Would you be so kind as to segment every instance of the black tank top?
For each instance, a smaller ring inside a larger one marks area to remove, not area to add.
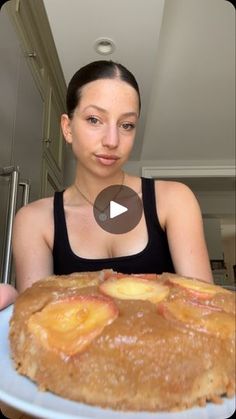
[[[166,234],[161,227],[157,216],[155,195],[154,180],[146,178],[141,178],[142,184],[143,207],[148,233],[148,242],[145,248],[140,252],[134,255],[97,259],[89,259],[80,257],[73,253],[69,241],[65,217],[63,201],[63,191],[55,192],[54,199],[54,242],[53,251],[54,273],[55,275],[69,274],[75,272],[95,271],[112,268],[115,271],[128,274],[137,273],[155,273],[159,274],[163,272],[174,272],[174,269],[168,245]]]

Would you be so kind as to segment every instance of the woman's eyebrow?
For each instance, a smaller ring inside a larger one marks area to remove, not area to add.
[[[96,105],[90,104],[91,105],[87,105],[83,110],[84,113],[88,108],[93,108],[101,112],[106,113],[107,113],[107,110]]]
[[[96,105],[91,104],[87,106],[83,109],[83,113],[84,112],[89,108],[93,108],[103,113],[106,113],[107,115],[108,111],[107,110],[103,108]],[[129,112],[126,112],[121,115],[123,116],[133,116],[138,117],[137,113],[133,111]]]

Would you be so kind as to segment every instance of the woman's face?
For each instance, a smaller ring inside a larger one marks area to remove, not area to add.
[[[72,144],[72,148],[75,156],[80,164],[90,171],[99,175],[106,175],[114,173],[126,162],[132,149],[134,141],[139,114],[139,104],[138,95],[135,89],[127,83],[118,79],[101,79],[89,83],[82,88],[81,97],[80,101],[71,120],[67,115],[62,115],[62,127],[65,138],[67,142]]]

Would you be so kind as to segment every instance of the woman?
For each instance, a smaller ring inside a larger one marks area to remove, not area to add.
[[[17,280],[17,288],[20,293],[34,282],[49,275],[109,268],[125,273],[163,272],[167,271],[212,282],[212,276],[204,237],[201,214],[197,201],[188,187],[178,182],[156,180],[147,180],[124,173],[121,168],[127,160],[133,147],[141,106],[139,88],[133,75],[122,65],[109,61],[96,61],[80,69],[70,81],[67,94],[67,113],[61,116],[61,125],[65,141],[71,145],[77,161],[74,183],[62,193],[56,193],[55,198],[45,198],[29,204],[18,211],[14,222],[13,249]],[[104,188],[118,184],[128,186],[142,198],[144,210],[141,220],[133,230],[123,234],[113,234],[105,232],[96,222],[93,215],[93,204],[97,196]],[[3,307],[15,300],[16,294],[12,287],[2,285],[0,307]]]

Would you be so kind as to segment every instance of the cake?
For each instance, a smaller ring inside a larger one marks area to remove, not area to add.
[[[40,390],[49,391],[64,398],[92,405],[124,411],[166,411],[181,410],[197,405],[204,406],[207,402],[220,403],[223,396],[232,397],[235,391],[235,306],[234,293],[222,287],[195,279],[182,277],[174,274],[150,275],[124,275],[108,270],[98,272],[82,273],[60,276],[51,276],[35,283],[17,297],[11,319],[9,336],[11,352],[16,370],[36,383]]]

